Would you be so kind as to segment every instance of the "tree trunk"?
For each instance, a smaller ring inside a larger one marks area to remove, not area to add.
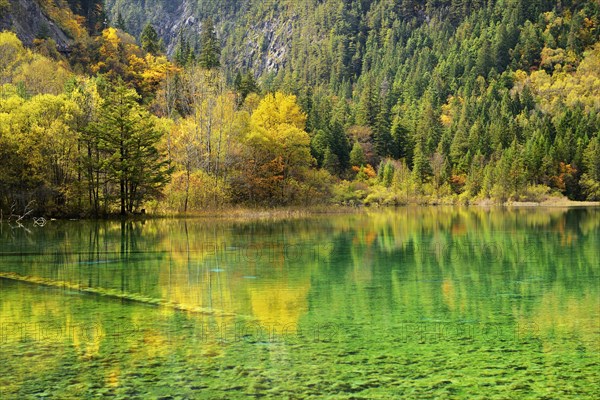
[[[186,192],[184,206],[184,213],[187,213],[188,207],[189,192],[190,184],[190,170],[189,165],[186,169]]]
[[[125,183],[123,179],[121,179],[120,182],[120,213],[123,217],[126,213],[125,196]]]

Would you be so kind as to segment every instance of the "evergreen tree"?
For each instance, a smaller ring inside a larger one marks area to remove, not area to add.
[[[586,199],[592,201],[596,201],[600,200],[600,135],[596,135],[590,142],[585,152],[583,161],[586,171],[582,176],[580,182],[582,192]]]
[[[339,170],[336,172],[341,173],[347,169],[350,165],[350,151],[351,151],[347,136],[343,127],[341,123],[334,121],[330,127],[331,137],[331,141],[330,148],[333,153],[336,157],[339,165]]]
[[[496,34],[494,38],[494,42],[492,48],[493,53],[492,58],[495,66],[498,71],[501,72],[505,70],[510,62],[510,50],[509,35],[506,26],[502,23],[500,23],[497,28]]]
[[[476,74],[480,75],[484,77],[487,77],[493,62],[492,57],[489,41],[485,38],[480,46],[477,54],[477,58],[475,68]]]
[[[417,133],[421,139],[425,140],[425,146],[422,150],[428,155],[433,154],[441,138],[442,128],[439,116],[435,108],[430,95],[425,98],[423,110],[417,127]]]
[[[171,172],[165,160],[156,147],[161,138],[162,134],[155,125],[154,119],[137,103],[139,96],[135,91],[126,87],[121,81],[107,96],[99,119],[92,128],[99,140],[98,148],[103,157],[101,167],[106,174],[108,181],[118,186],[119,207],[121,215],[134,212],[144,201],[159,195],[159,189],[167,183]]]
[[[242,75],[239,70],[234,81],[234,89],[238,92],[240,96],[239,100],[239,104],[242,104],[246,98],[250,93],[259,93],[260,90],[252,72],[249,71]]]
[[[118,29],[122,31],[127,32],[127,26],[125,21],[121,13],[119,12],[118,11],[115,26]]]
[[[458,24],[467,12],[467,6],[468,2],[465,0],[451,0],[450,4],[449,15],[451,20],[453,24]]]
[[[396,116],[394,119],[391,130],[391,138],[392,142],[391,149],[391,156],[396,159],[404,158],[408,157],[409,145],[409,133],[400,117]]]
[[[355,142],[350,153],[349,157],[349,161],[351,166],[360,167],[366,164],[366,159],[364,151],[360,143],[356,142]]]
[[[394,166],[389,160],[384,163],[383,162],[383,166],[380,166],[380,171],[382,171],[381,176],[381,182],[384,186],[389,188],[391,186],[395,170]]]
[[[518,43],[514,50],[514,65],[515,69],[529,70],[530,68],[538,65],[540,61],[540,56],[543,45],[538,28],[532,23],[527,20],[521,31]]]
[[[182,31],[179,36],[179,41],[176,47],[174,54],[174,60],[177,65],[182,66],[187,66],[193,64],[195,59],[195,55],[193,50],[184,35]]]
[[[330,173],[333,174],[338,174],[340,169],[340,165],[339,160],[336,154],[333,153],[330,149],[331,148],[327,148],[324,153],[322,166],[325,169]]]
[[[393,145],[391,133],[390,120],[390,115],[389,117],[391,99],[388,93],[384,93],[388,90],[389,89],[382,90],[382,97],[384,100],[380,102],[380,109],[375,119],[374,134],[375,147],[378,155],[383,158],[390,157],[392,154],[392,145]]]
[[[583,161],[586,171],[591,178],[597,181],[600,181],[600,134],[594,137],[589,143],[585,152]]]
[[[329,132],[322,130],[318,130],[312,138],[311,143],[311,152],[312,156],[316,159],[318,166],[323,166],[323,162],[326,151],[330,151],[331,142],[331,138]]]
[[[76,11],[86,18],[87,27],[89,34],[96,34],[100,32],[105,28],[104,23],[105,25],[106,16],[104,8],[104,0],[85,0],[83,1],[78,1],[77,4]]]
[[[423,146],[420,141],[415,148],[415,153],[413,163],[413,168],[412,172],[413,178],[416,183],[421,184],[425,182],[432,173],[431,168],[429,161],[425,155],[423,151]]]
[[[369,79],[362,91],[357,107],[356,116],[356,123],[360,125],[375,127],[377,116],[380,110],[377,92],[374,87],[374,79]]]
[[[220,67],[220,61],[221,49],[212,19],[209,17],[204,22],[200,39],[201,49],[198,60],[200,66],[207,69],[211,69]]]
[[[142,49],[154,55],[158,54],[160,51],[160,46],[158,34],[154,28],[151,24],[147,24],[142,32],[140,39]]]

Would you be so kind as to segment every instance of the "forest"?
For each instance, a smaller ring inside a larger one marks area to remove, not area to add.
[[[0,208],[4,216],[28,211],[45,216],[99,216],[115,214],[195,212],[233,206],[264,207],[332,204],[370,205],[503,203],[507,201],[540,201],[558,195],[574,200],[600,201],[600,1],[449,0],[373,0],[202,2],[200,35],[181,30],[176,40],[163,35],[164,29],[143,17],[137,1],[121,12],[98,1],[39,0],[40,5],[72,41],[68,49],[60,47],[44,28],[27,46],[13,31],[0,32]],[[249,40],[265,53],[277,51],[279,61],[260,64],[260,50],[240,60]],[[256,26],[281,26],[272,41],[251,34]],[[0,0],[0,13],[11,7]]]

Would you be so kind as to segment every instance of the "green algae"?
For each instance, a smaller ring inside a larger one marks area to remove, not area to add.
[[[0,384],[2,399],[54,398],[201,399],[271,398],[275,399],[324,398],[343,399],[438,398],[513,399],[596,398],[600,375],[598,335],[598,245],[600,238],[598,214],[587,211],[546,213],[542,210],[515,213],[424,209],[420,211],[319,218],[275,224],[225,222],[182,225],[181,221],[152,221],[124,234],[110,223],[100,230],[97,241],[113,255],[123,245],[125,250],[117,263],[76,262],[90,234],[99,228],[91,224],[64,224],[55,231],[34,231],[35,236],[0,246],[24,248],[43,239],[47,252],[2,258],[0,286]],[[274,248],[273,243],[300,243],[307,252],[285,259],[285,248]],[[491,260],[486,249],[492,244],[502,244],[502,256]],[[262,241],[269,252],[261,258],[247,255]],[[247,249],[248,254],[233,252],[232,248]],[[126,251],[133,242],[137,251]],[[214,250],[217,240],[223,250]],[[187,308],[211,312],[190,312]]]

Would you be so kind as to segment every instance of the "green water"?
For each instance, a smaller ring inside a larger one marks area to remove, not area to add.
[[[50,222],[44,226],[27,225],[25,229],[1,225],[0,240],[0,338],[0,399],[52,398],[189,398],[226,399],[250,397],[285,398],[539,398],[597,398],[600,385],[600,209],[546,210],[493,210],[446,208],[402,208],[397,210],[279,221],[167,220],[128,223]],[[15,274],[38,284],[13,280]]]

